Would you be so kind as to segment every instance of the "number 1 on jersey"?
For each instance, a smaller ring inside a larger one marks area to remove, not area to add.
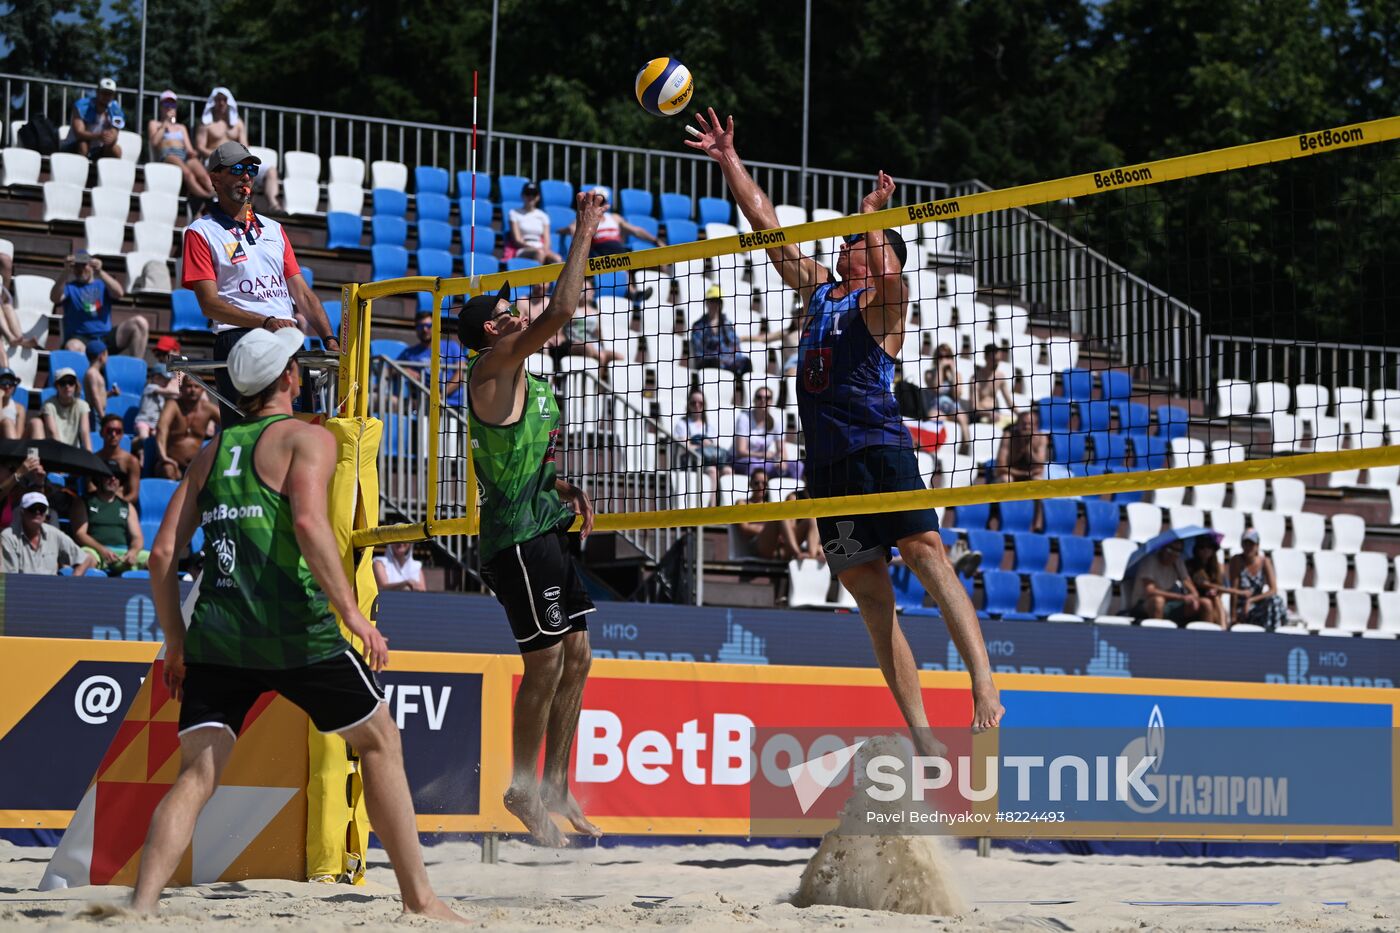
[[[231,464],[229,468],[224,471],[222,475],[226,477],[235,477],[241,475],[240,458],[241,460],[242,445],[238,445],[230,448],[231,460]]]

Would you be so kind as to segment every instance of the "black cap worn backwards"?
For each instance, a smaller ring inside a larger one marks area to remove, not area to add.
[[[483,349],[486,343],[484,325],[495,317],[497,304],[503,299],[509,300],[511,289],[507,281],[495,295],[485,294],[473,297],[466,302],[458,318],[458,334],[460,342],[469,349],[476,351]]]
[[[904,268],[907,258],[907,246],[901,234],[892,229],[884,229],[883,232],[886,238],[886,242],[894,251],[899,261],[900,269]]]

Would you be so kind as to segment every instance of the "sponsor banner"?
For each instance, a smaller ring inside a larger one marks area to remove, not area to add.
[[[4,574],[0,581],[0,635],[40,638],[71,638],[135,642],[159,642],[164,639],[156,619],[149,580],[115,578],[95,581],[75,580],[70,577]],[[181,601],[187,598],[194,582],[180,582]]]
[[[407,654],[392,654],[394,669],[380,673],[380,680],[385,689],[391,715],[401,732],[405,757],[405,765],[416,813],[422,818],[440,814],[478,814],[480,810],[480,781],[483,674],[479,673],[429,673],[413,670]]]

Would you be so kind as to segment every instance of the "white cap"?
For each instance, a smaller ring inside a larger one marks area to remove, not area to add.
[[[98,83],[98,88],[101,90],[116,92],[117,90],[117,85],[115,79],[108,77],[103,77]]]
[[[297,327],[286,327],[273,331],[262,329],[252,330],[238,341],[228,356],[227,364],[229,378],[235,388],[244,396],[251,396],[266,388],[285,371],[288,362],[295,353],[303,348],[305,337]]]
[[[41,504],[47,507],[49,504],[47,497],[43,492],[36,491],[32,491],[23,495],[20,501],[21,510],[26,510],[32,506],[37,504]]]
[[[66,377],[71,377],[77,380],[78,376],[74,369],[70,367],[62,367],[55,372],[52,377],[51,384],[56,385],[60,381]]]

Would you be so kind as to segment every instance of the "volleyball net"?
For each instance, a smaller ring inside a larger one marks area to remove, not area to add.
[[[1323,473],[1347,484],[1400,463],[1400,302],[1387,285],[1397,226],[1376,230],[1374,217],[1395,216],[1400,172],[1398,117],[1021,186],[849,215],[777,205],[780,227],[766,231],[709,222],[698,240],[591,257],[582,302],[561,338],[526,364],[555,388],[561,411],[558,457],[561,473],[591,494],[600,531],[668,528],[1067,496],[1130,497],[1145,490]],[[553,264],[466,278],[413,277],[346,286],[341,394],[351,413],[390,418],[385,456],[418,462],[423,520],[358,529],[356,545],[475,533],[479,519],[454,319],[463,297],[511,286],[514,302],[535,316],[544,309],[561,267]],[[787,245],[832,270],[847,240],[876,229],[895,229],[905,241],[903,332],[886,368],[890,389],[844,403],[895,412],[915,449],[921,490],[826,499],[792,498],[803,487],[806,438],[797,411],[798,388],[830,394],[830,360],[799,352],[804,308],[766,250]],[[435,314],[426,406],[371,412],[371,387],[396,376],[372,368],[370,338],[376,300],[422,294]],[[690,237],[690,225],[623,214],[630,223],[674,241]],[[1341,320],[1354,341],[1319,340]]]

